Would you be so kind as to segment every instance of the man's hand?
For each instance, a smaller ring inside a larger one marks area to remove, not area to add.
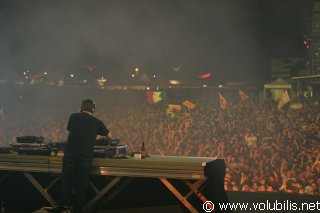
[[[106,137],[110,139],[113,139],[112,134],[109,132]]]

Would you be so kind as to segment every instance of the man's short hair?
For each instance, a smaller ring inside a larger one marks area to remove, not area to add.
[[[85,99],[87,100],[83,100],[81,106],[81,110],[80,110],[81,112],[86,111],[93,113],[95,112],[96,106],[94,102],[95,101],[93,101],[90,99]]]

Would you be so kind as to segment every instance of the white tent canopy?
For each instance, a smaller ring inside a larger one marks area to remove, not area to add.
[[[288,90],[289,94],[293,95],[292,94],[292,85],[288,82],[279,77],[279,78],[272,82],[264,85],[264,96],[266,99],[266,92],[267,90],[271,92],[272,98],[277,101],[278,100],[282,97],[282,94],[286,91],[284,90]]]
[[[281,78],[279,78],[274,81],[270,83],[264,85],[264,89],[291,89],[292,85],[291,87],[291,84]]]

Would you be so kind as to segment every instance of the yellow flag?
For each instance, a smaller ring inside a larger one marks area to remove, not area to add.
[[[278,104],[278,109],[280,110],[286,103],[290,102],[290,98],[288,93],[286,89],[284,93],[283,93],[281,98]]]
[[[224,98],[220,92],[218,93],[219,97],[220,106],[222,109],[226,109],[228,104],[226,99]]]

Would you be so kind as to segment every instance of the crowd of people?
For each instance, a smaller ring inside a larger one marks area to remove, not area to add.
[[[302,104],[302,108],[298,109],[290,108],[288,104],[279,110],[275,101],[258,99],[254,91],[246,91],[250,99],[242,102],[237,90],[221,90],[228,103],[228,108],[222,109],[219,104],[218,91],[210,89],[183,89],[167,90],[167,98],[156,104],[147,104],[145,91],[115,91],[80,88],[46,87],[36,87],[4,88],[0,89],[0,106],[2,110],[0,122],[0,146],[7,146],[19,136],[32,135],[44,137],[46,142],[61,142],[66,141],[68,133],[66,129],[67,122],[70,114],[79,110],[79,104],[83,99],[90,98],[96,101],[97,109],[96,116],[104,122],[112,133],[114,138],[119,138],[121,143],[129,145],[129,151],[133,151],[144,142],[148,154],[184,156],[219,157],[224,158],[227,166],[227,171],[225,179],[225,189],[230,191],[265,192],[283,191],[285,192],[315,195],[320,193],[320,116],[319,103],[316,99],[295,98]],[[184,100],[188,100],[195,104],[195,108],[191,109],[182,105],[181,110],[168,110],[168,104],[181,104]]]

